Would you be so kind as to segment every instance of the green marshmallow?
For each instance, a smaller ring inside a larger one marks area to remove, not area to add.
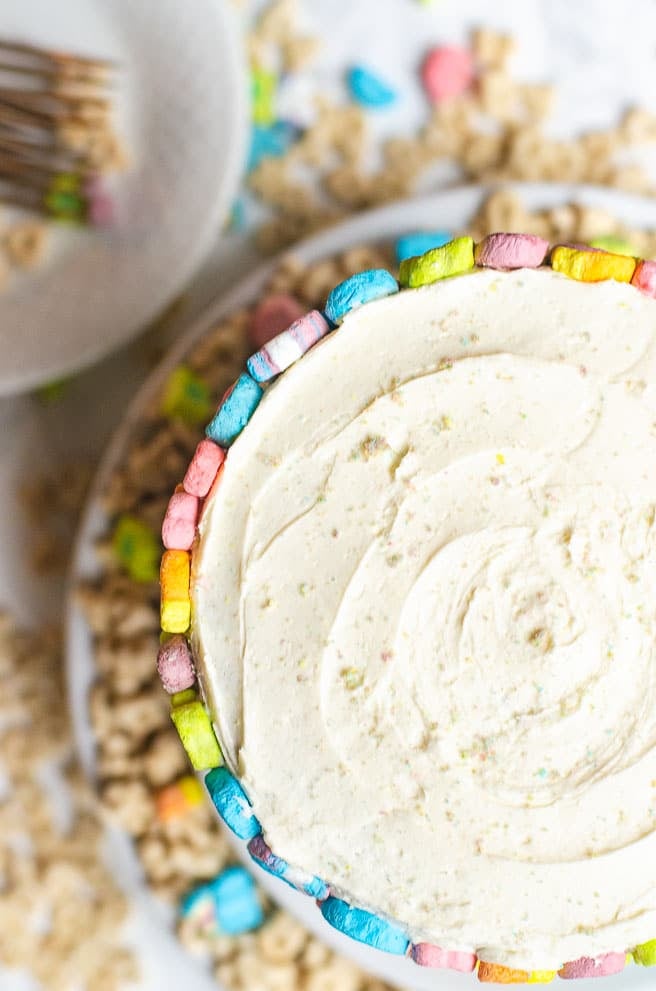
[[[145,583],[156,582],[159,576],[159,565],[161,554],[161,548],[158,538],[149,526],[138,518],[129,514],[123,514],[117,519],[112,538],[113,550],[124,569],[135,582]]]
[[[591,246],[617,254],[633,257],[639,256],[640,252],[635,249],[631,244],[621,237],[614,235],[606,235],[594,239],[590,242]]]
[[[205,770],[212,769],[223,764],[222,753],[214,732],[210,718],[204,706],[200,701],[196,700],[180,705],[174,705],[171,710],[171,718],[173,722],[191,763],[195,770]]]
[[[170,700],[172,708],[178,708],[190,702],[198,701],[198,696],[194,688],[189,688],[171,695]]]
[[[474,242],[472,237],[460,237],[440,247],[432,249],[421,255],[404,260],[400,265],[399,280],[403,287],[414,288],[434,283],[442,279],[469,271],[474,267]]]
[[[251,71],[252,117],[253,123],[260,126],[269,126],[275,122],[274,101],[278,80],[276,74],[260,66],[254,65]]]
[[[161,411],[168,419],[180,421],[190,426],[197,426],[205,424],[213,412],[210,389],[188,366],[181,365],[172,371],[168,378],[163,391],[161,402]]]
[[[656,938],[635,947],[632,953],[635,963],[644,966],[656,966]]]

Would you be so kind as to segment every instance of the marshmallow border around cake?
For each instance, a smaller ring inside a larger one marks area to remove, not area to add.
[[[337,285],[329,295],[324,311],[314,310],[294,322],[251,356],[239,378],[223,397],[194,454],[183,481],[170,499],[161,532],[165,549],[161,567],[161,643],[157,665],[162,684],[171,697],[171,717],[195,771],[208,771],[205,781],[212,802],[229,829],[245,842],[254,862],[295,889],[315,899],[326,921],[347,935],[384,952],[410,956],[418,965],[467,972],[477,970],[480,981],[502,983],[550,983],[557,971],[520,971],[480,959],[473,953],[449,950],[422,942],[414,942],[403,925],[331,895],[329,883],[276,856],[265,842],[262,828],[238,779],[224,766],[220,745],[215,735],[212,718],[201,697],[190,640],[192,555],[204,504],[219,483],[230,446],[246,427],[270,383],[337,327],[350,311],[408,288],[415,288],[484,268],[502,271],[546,267],[582,282],[621,281],[656,299],[656,262],[613,253],[583,245],[553,245],[533,234],[493,233],[476,245],[471,237],[462,237],[401,262],[398,280],[384,268],[359,272]],[[607,975],[619,972],[630,958],[643,965],[656,965],[656,939],[621,952],[616,951],[564,963],[557,975],[565,979]]]

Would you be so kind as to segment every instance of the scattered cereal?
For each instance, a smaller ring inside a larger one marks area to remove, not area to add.
[[[139,977],[132,954],[121,943],[119,929],[127,913],[127,905],[102,862],[103,827],[92,797],[72,759],[73,746],[65,708],[51,703],[64,695],[61,640],[53,631],[30,633],[18,631],[5,614],[0,619],[0,683],[2,687],[0,746],[0,762],[4,778],[0,836],[0,854],[3,864],[3,884],[0,898],[3,932],[0,942],[0,964],[28,972],[48,991],[70,988],[72,972],[77,986],[112,991]],[[73,820],[63,831],[55,809],[41,783],[43,766],[54,763],[65,768],[61,782],[71,797]],[[48,927],[25,924],[37,915],[48,918]],[[84,941],[80,945],[80,921],[84,918]]]

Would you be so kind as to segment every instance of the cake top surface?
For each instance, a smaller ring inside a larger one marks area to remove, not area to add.
[[[656,933],[656,522],[656,303],[624,283],[583,284],[549,270],[483,271],[390,296],[358,309],[270,388],[227,456],[220,482],[204,507],[192,573],[193,641],[200,674],[227,765],[239,777],[277,855],[329,880],[332,891],[402,922],[419,938],[519,966],[558,966],[564,960],[634,945]]]

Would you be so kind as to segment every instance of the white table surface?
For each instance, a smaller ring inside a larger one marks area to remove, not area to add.
[[[599,0],[498,0],[494,5],[477,0],[439,0],[425,6],[413,0],[325,0],[318,3],[305,0],[306,27],[325,39],[321,55],[312,70],[291,82],[284,96],[286,115],[301,119],[312,92],[343,93],[343,69],[361,58],[365,41],[367,65],[382,72],[403,96],[397,107],[376,117],[373,125],[379,134],[411,133],[426,111],[415,70],[430,42],[465,40],[469,27],[483,24],[514,33],[520,43],[515,63],[517,75],[536,81],[558,80],[560,95],[552,133],[565,136],[579,129],[613,124],[625,106],[636,101],[650,107],[656,87],[656,5],[650,0],[611,5]],[[122,409],[149,368],[138,342],[78,377],[58,405],[43,406],[31,397],[0,400],[0,603],[27,624],[60,614],[63,591],[62,581],[37,579],[26,567],[21,550],[27,534],[14,492],[18,481],[64,458],[96,456],[120,419]],[[117,875],[134,897],[134,911],[127,931],[130,943],[139,943],[144,975],[140,988],[157,991],[183,985],[187,991],[201,991],[217,986],[179,950],[138,889],[138,873],[129,845],[120,842],[112,848],[120,854],[121,867]],[[219,292],[228,288],[254,265],[256,257],[245,232],[220,238],[167,331],[173,337]],[[603,984],[610,991],[653,986],[654,977],[636,968]],[[0,975],[0,991],[19,991],[25,984],[15,975]],[[436,973],[435,988],[456,987]],[[456,978],[458,988],[467,984]]]

